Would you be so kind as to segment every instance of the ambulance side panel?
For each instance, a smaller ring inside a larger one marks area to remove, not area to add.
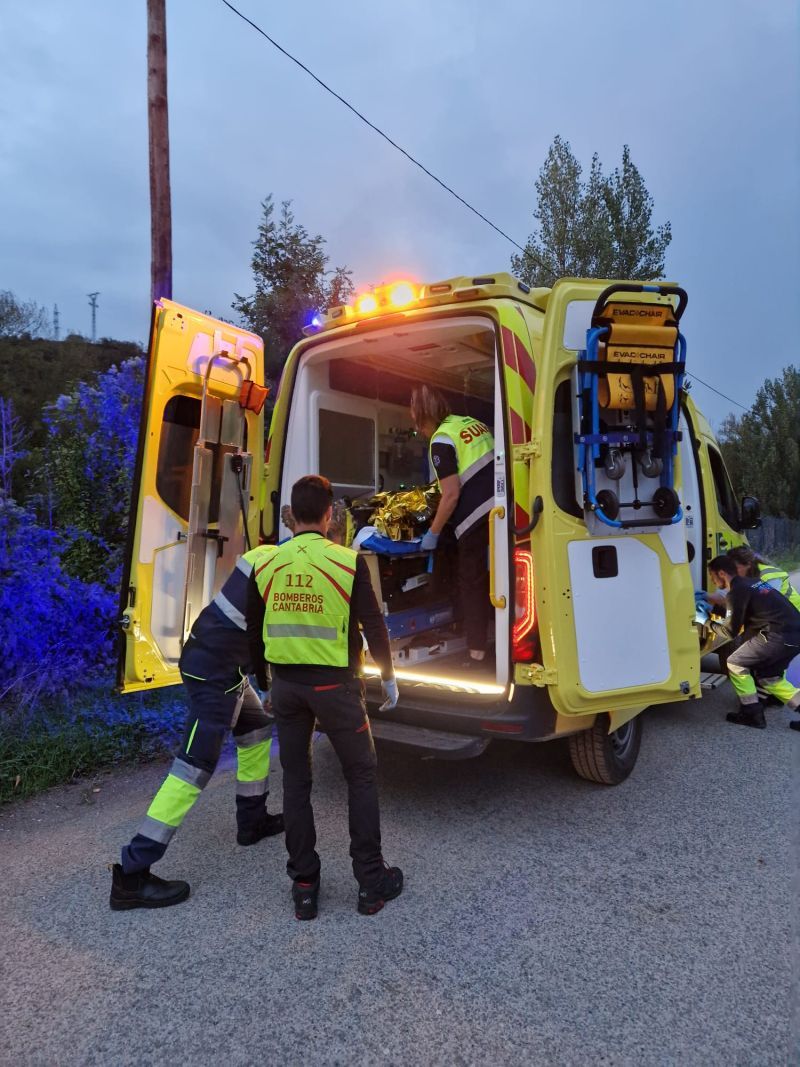
[[[706,563],[735,546],[746,543],[746,538],[741,529],[740,505],[735,496],[718,443],[705,417],[692,404],[687,409],[694,428],[695,438],[695,450],[698,457],[706,517]]]

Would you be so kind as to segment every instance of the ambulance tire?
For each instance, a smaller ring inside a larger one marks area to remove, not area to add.
[[[642,715],[638,714],[613,733],[608,733],[609,719],[607,715],[599,715],[591,728],[570,736],[568,740],[570,757],[574,769],[580,777],[599,784],[616,785],[625,780],[634,768],[638,756],[642,734]]]

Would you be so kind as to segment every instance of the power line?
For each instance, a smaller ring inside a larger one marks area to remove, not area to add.
[[[698,382],[705,387],[724,399],[745,411],[749,411],[749,408],[723,393],[706,382],[693,372],[689,372],[689,377]]]
[[[308,75],[327,92],[346,107],[359,119],[470,211],[523,253],[538,260],[540,266],[549,271],[552,269],[532,252],[530,248],[520,244],[465,199],[381,129],[362,114],[358,109],[326,83],[301,61],[284,48],[268,34],[227,0],[222,0],[223,4]],[[750,410],[707,383],[693,373],[691,377],[719,396],[743,410]]]
[[[284,55],[299,67],[324,89],[347,108],[369,127],[469,210],[523,253],[531,254],[529,249],[520,244],[466,200],[410,153],[396,142],[386,133],[367,118],[356,108],[320,78],[303,63],[279,44],[260,27],[246,16],[227,0],[221,0],[225,5]]]

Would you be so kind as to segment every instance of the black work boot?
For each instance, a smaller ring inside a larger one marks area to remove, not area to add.
[[[765,729],[767,726],[762,703],[743,705],[735,712],[731,712],[726,715],[726,720],[735,724],[761,729]]]
[[[789,723],[789,728],[795,730],[800,730],[800,720],[796,720]]]
[[[109,901],[112,910],[127,910],[135,908],[155,908],[172,906],[184,901],[190,896],[190,885],[184,881],[166,881],[154,875],[147,869],[127,874],[123,870],[121,864],[115,863],[112,868],[112,886]]]
[[[372,915],[382,910],[386,902],[399,896],[403,888],[403,873],[399,867],[389,867],[385,865],[385,869],[382,879],[375,887],[369,888],[363,887],[359,889],[357,910],[361,915]]]
[[[316,918],[318,913],[318,899],[321,879],[317,878],[314,882],[293,881],[292,894],[295,910],[295,917],[299,920],[311,920]]]
[[[271,814],[265,812],[263,817],[246,827],[239,827],[237,831],[237,844],[244,846],[253,845],[266,837],[273,836],[284,832],[284,822],[282,813]]]

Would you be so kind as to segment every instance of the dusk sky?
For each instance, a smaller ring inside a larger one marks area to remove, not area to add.
[[[658,5],[633,1],[422,0],[377,4],[239,0],[239,8],[521,244],[533,227],[534,182],[554,134],[562,134],[586,168],[595,150],[608,170],[618,163],[626,142],[655,200],[654,223],[670,220],[674,237],[667,255],[667,275],[687,287],[691,303],[684,319],[690,369],[748,407],[760,382],[798,360],[798,6],[795,0],[680,0]],[[251,292],[250,256],[264,196],[292,200],[298,221],[327,238],[331,264],[348,264],[361,287],[404,272],[420,281],[507,269],[514,248],[422,174],[217,0],[167,0],[175,300],[230,318],[233,294]],[[100,3],[96,0],[4,0],[0,17],[0,211],[0,288],[60,310],[62,331],[90,332],[89,291],[99,290],[98,335],[145,341],[149,319],[149,215],[145,0]],[[732,406],[697,383],[694,395],[716,426]]]

